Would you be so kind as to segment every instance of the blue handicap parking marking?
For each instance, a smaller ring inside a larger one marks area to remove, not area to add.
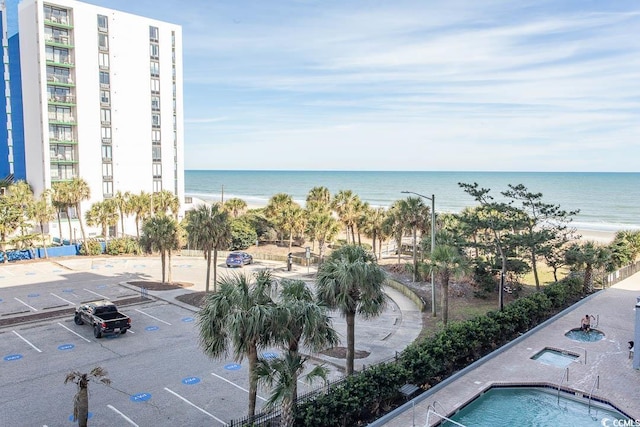
[[[143,268],[147,267],[143,264],[137,264],[132,266],[134,267],[132,268]]]
[[[193,385],[198,383],[202,380],[201,379],[197,377],[191,376],[192,377],[187,377],[182,380],[182,383],[186,385]]]
[[[99,289],[103,289],[107,288],[107,285],[105,284],[100,284],[102,285],[97,285],[96,288]]]
[[[69,350],[73,349],[75,346],[74,344],[64,344],[57,347],[57,349],[62,351]]]
[[[51,271],[54,273],[59,273],[63,271],[64,270],[59,269],[55,269]]]
[[[192,317],[185,317],[181,319],[183,323],[184,322],[189,323],[189,322],[193,322],[194,320],[194,318]],[[1,303],[1,298],[0,301]]]
[[[74,416],[73,414],[69,416],[69,421],[74,422],[75,422],[74,420]],[[89,412],[88,413],[88,419],[91,419],[93,417],[93,413]]]
[[[0,303],[4,302],[3,301],[2,297],[1,299],[0,297]]]
[[[74,292],[74,289],[63,289],[63,292],[68,293],[70,293]]]
[[[159,330],[159,327],[157,326],[148,326],[144,329],[147,331],[155,331]]]
[[[148,400],[151,399],[152,395],[149,393],[144,392],[142,393],[138,393],[130,397],[130,400],[134,402],[143,402]]]
[[[31,293],[27,295],[30,298],[35,298],[40,296],[40,294],[38,293]]]
[[[237,370],[241,369],[241,365],[236,363],[231,363],[224,366],[224,368],[228,370]]]
[[[121,335],[119,334],[109,334],[104,336],[106,337],[104,338],[109,339],[114,339],[119,337]]]
[[[27,271],[26,275],[36,275],[36,272],[30,272],[32,271],[28,272]]]
[[[4,357],[4,360],[7,361],[13,361],[21,359],[23,356],[20,354],[11,354],[13,355],[8,355]]]
[[[106,263],[105,268],[113,268],[113,265],[109,264],[107,264]]]
[[[278,357],[278,354],[274,352],[264,352],[263,354],[262,352],[262,357],[266,359],[274,359]]]

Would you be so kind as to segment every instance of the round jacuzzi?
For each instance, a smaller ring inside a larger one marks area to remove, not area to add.
[[[583,342],[594,342],[602,340],[605,336],[604,333],[598,330],[594,329],[588,330],[590,331],[585,331],[579,328],[575,328],[565,333],[565,336],[574,341]]]

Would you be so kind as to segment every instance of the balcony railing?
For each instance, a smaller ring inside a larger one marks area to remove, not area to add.
[[[45,21],[48,21],[48,23],[58,24],[59,25],[70,26],[72,25],[68,16],[61,16],[49,14],[45,14]]]
[[[63,122],[66,123],[75,123],[75,117],[71,115],[67,114],[61,114],[49,113],[48,117],[49,121]]]
[[[68,46],[72,46],[71,39],[67,34],[67,36],[59,35],[58,36],[52,35],[45,35],[45,42],[50,43],[54,43],[63,45]]]
[[[51,103],[61,103],[72,104],[76,101],[74,95],[49,95],[47,100]]]
[[[66,67],[73,67],[74,65],[72,59],[67,57],[68,58],[47,58],[46,61],[48,65],[54,65]]]
[[[51,83],[57,83],[73,85],[73,79],[69,76],[60,75],[52,74],[47,74],[47,81]]]

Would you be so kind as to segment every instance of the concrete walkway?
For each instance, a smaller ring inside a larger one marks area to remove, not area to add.
[[[564,381],[562,386],[575,390],[580,397],[588,396],[593,389],[593,396],[608,401],[635,420],[640,419],[640,371],[633,369],[627,345],[634,338],[636,297],[640,297],[640,274],[636,274],[612,287],[591,296],[521,337],[506,347],[491,354],[453,377],[447,383],[437,386],[380,420],[375,426],[424,426],[429,406],[437,404],[439,411],[446,411],[448,415],[475,398],[477,394],[495,384],[523,384],[534,383],[558,385],[566,372],[564,368],[544,364],[531,358],[545,348],[561,349],[580,355],[580,359],[569,366],[569,381]],[[565,333],[580,326],[580,320],[586,313],[599,317],[597,328],[605,334],[604,340],[595,342],[576,342],[566,337]],[[438,417],[431,416],[432,425],[439,421]],[[594,387],[599,377],[599,388]]]

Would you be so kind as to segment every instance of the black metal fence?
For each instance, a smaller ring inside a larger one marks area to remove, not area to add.
[[[229,426],[234,427],[248,426],[255,427],[279,427],[281,408],[276,406],[271,411],[267,411],[257,414],[252,417],[247,416],[243,418],[230,421]],[[296,405],[302,404],[323,394],[329,394],[331,390],[341,386],[346,381],[348,377],[341,377],[343,378],[328,382],[323,386],[298,396],[296,400]],[[361,373],[372,367],[397,362],[401,353],[396,352],[396,355],[369,366],[363,366]]]

